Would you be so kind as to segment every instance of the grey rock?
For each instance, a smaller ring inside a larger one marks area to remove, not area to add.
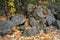
[[[47,34],[51,32],[47,26],[44,30],[45,33]]]
[[[29,21],[30,25],[32,26],[36,26],[36,29],[39,30],[43,28],[41,23],[38,23],[32,16]]]
[[[56,21],[56,20],[52,14],[51,15],[47,15],[46,19],[49,25],[50,25],[54,22]]]
[[[30,25],[35,26],[39,25],[38,24],[34,18],[32,16],[29,21]]]
[[[60,29],[60,21],[58,20],[56,20],[59,27],[59,31]]]
[[[0,19],[0,32],[5,33],[7,33],[11,32],[12,28],[16,25],[14,24],[10,21],[1,21]]]
[[[48,26],[50,27],[46,27],[45,26],[44,31],[46,34],[53,32],[55,30],[55,26]]]
[[[39,5],[36,10],[37,15],[40,17],[42,17],[43,16],[42,7],[43,6]]]
[[[23,36],[28,36],[28,30],[26,28],[23,32]]]
[[[30,28],[32,29],[27,29],[23,31],[23,35],[26,36],[34,36],[39,33],[37,29],[35,28]]]
[[[43,17],[42,6],[40,5],[34,10],[33,15],[36,19],[41,19],[42,15]]]
[[[24,23],[25,21],[25,17],[23,15],[17,14],[15,16],[11,18],[11,20],[14,24],[18,25]]]
[[[30,28],[32,29],[28,29],[28,35],[31,36],[36,36],[34,35],[38,34],[38,32],[36,28]]]
[[[42,19],[43,24],[45,24],[46,23],[46,19]]]

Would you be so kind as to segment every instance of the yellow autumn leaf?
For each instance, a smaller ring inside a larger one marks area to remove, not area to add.
[[[13,7],[10,8],[12,9],[8,10],[12,13],[13,13],[17,10]]]
[[[10,6],[14,7],[14,2],[8,2],[8,6]]]

